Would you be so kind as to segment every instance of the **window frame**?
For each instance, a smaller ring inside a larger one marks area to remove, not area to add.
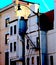
[[[17,28],[15,24],[14,27],[14,34],[16,34],[17,29],[16,31]]]
[[[9,27],[8,26],[10,19],[11,18],[6,18],[5,21],[5,27]]]
[[[53,62],[53,56],[50,56],[50,65],[54,65]]]
[[[32,57],[32,65],[34,65],[34,57]]]
[[[9,65],[9,52],[5,52],[5,65]]]
[[[14,42],[14,51],[16,51],[16,42]]]
[[[27,44],[26,48],[29,49],[29,39],[27,39]]]
[[[27,65],[29,65],[30,58],[27,58]]]
[[[12,52],[12,43],[10,43],[10,52]]]
[[[13,27],[11,25],[10,30],[10,35],[14,34],[13,33]]]
[[[8,41],[7,36],[10,34],[5,34],[5,44],[8,44]]]
[[[41,57],[37,56],[37,65],[39,65],[40,58]]]
[[[39,37],[36,37],[36,45],[39,49],[40,43]]]

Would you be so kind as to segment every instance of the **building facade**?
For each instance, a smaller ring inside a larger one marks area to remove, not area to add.
[[[55,15],[56,11],[56,6],[55,8],[56,4],[56,0],[54,0],[54,22],[53,20],[54,24],[54,29],[49,31],[48,30],[47,37],[47,45],[48,55],[48,59],[49,63],[48,61],[49,65],[56,65],[56,58],[55,60],[56,54],[56,38],[55,40],[56,36],[56,13]]]
[[[1,49],[0,53],[1,51],[0,56],[0,65],[9,65],[9,23],[8,22],[12,21],[18,18],[15,16],[14,4],[12,2],[12,4],[0,10],[0,24],[1,22],[0,27],[0,51]]]
[[[56,47],[54,46],[56,41],[55,40],[56,36],[55,38],[55,32],[56,30],[54,30],[48,31],[51,29],[53,29],[53,23],[48,22],[51,20],[48,19],[47,21],[48,16],[47,18],[47,14],[45,14],[41,15],[40,22],[40,26],[38,22],[40,21],[39,20],[38,16],[33,13],[32,11],[30,12],[27,7],[27,6],[31,8],[30,9],[34,11],[35,12],[37,12],[36,6],[35,4],[31,4],[31,5],[28,3],[22,3],[26,5],[26,9],[24,6],[21,6],[22,10],[21,12],[17,11],[16,12],[17,8],[18,7],[14,7],[15,3],[15,0],[12,1],[14,2],[10,5],[6,7],[1,10],[0,11],[0,65],[39,65],[41,62],[41,65],[54,65],[56,64],[55,59],[56,53],[55,51]],[[55,29],[56,24],[55,23],[54,21],[54,29]],[[27,25],[27,29],[26,27],[25,25]],[[46,21],[47,23],[44,22]],[[54,44],[53,42],[54,39]],[[16,10],[14,9],[16,8]],[[17,17],[16,15],[17,13]],[[55,17],[55,15],[53,16]],[[27,18],[28,16],[28,20]],[[54,19],[55,20],[56,18]]]
[[[24,53],[23,50],[23,43],[22,45],[23,42],[18,39],[20,39],[19,34],[19,30],[18,26],[19,28],[18,24],[19,26],[18,21],[18,17],[16,15],[17,13],[15,11],[15,6],[14,8],[15,1],[13,0],[13,3],[6,7],[0,10],[0,24],[1,22],[0,27],[0,43],[1,41],[0,46],[0,65],[24,65],[24,59],[23,59],[25,51]],[[20,20],[20,17],[19,18]]]

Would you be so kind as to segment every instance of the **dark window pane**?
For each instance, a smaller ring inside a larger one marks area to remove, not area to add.
[[[10,43],[10,52],[12,52],[12,43]]]
[[[27,44],[26,48],[29,49],[29,39],[27,39]]]
[[[9,65],[9,52],[5,52],[5,65]]]
[[[7,33],[5,36],[5,44],[7,44]]]
[[[11,58],[10,60],[10,65],[16,65],[16,61],[11,61]]]
[[[16,34],[16,25],[14,25],[14,34]]]
[[[34,57],[32,57],[32,64],[34,64]]]
[[[53,65],[53,56],[50,56],[50,64]]]
[[[27,65],[29,65],[29,58],[27,58]]]
[[[39,56],[37,56],[37,65],[39,65]]]
[[[12,25],[10,28],[10,35],[12,35]]]
[[[48,65],[48,60],[46,59],[48,59],[46,54],[44,57],[45,61],[45,65]]]
[[[14,51],[16,51],[16,42],[14,42]]]

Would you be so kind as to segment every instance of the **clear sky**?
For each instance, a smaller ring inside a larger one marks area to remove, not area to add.
[[[43,13],[51,10],[54,9],[54,0],[26,0],[24,1],[34,2],[32,3],[37,3],[38,4],[39,2],[40,6],[40,12]],[[0,0],[0,9],[12,3],[12,0]]]
[[[24,1],[34,2],[32,3],[37,3],[38,4],[39,2],[40,6],[40,12],[43,13],[54,9],[54,0],[26,0]]]
[[[12,3],[12,0],[0,0],[0,9]]]

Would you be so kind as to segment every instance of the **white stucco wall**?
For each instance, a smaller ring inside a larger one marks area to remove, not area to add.
[[[16,52],[14,52],[14,42],[16,42],[16,47],[17,45],[17,34],[14,35],[14,25],[17,25],[17,21],[14,22],[9,24],[9,35],[10,33],[10,28],[12,25],[13,29],[12,27],[13,30],[11,31],[13,31],[11,36],[10,34],[9,41],[9,52],[10,50],[10,43],[12,43],[12,52],[9,53],[9,56],[12,57],[16,57]],[[16,30],[16,32],[17,32],[17,31]]]
[[[29,18],[27,22],[28,28],[26,32],[29,37],[35,46],[36,46],[36,39],[38,36],[38,30],[37,32],[38,28],[38,24],[37,26],[38,19],[36,15],[34,16]],[[34,57],[34,65],[37,65],[37,56],[39,56],[39,51],[35,51],[35,49],[30,49],[31,48],[33,47],[31,45],[29,41],[29,48],[28,50],[26,47],[27,45],[27,35],[25,38],[25,65],[27,65],[27,58],[29,58],[30,59],[29,64],[30,65],[32,65],[32,57]],[[33,15],[33,14],[32,13],[32,15]],[[31,33],[30,34],[30,32],[31,32]]]
[[[11,25],[13,28],[12,32],[13,31],[12,35],[10,35],[9,40],[9,62],[11,58],[12,59],[14,60],[14,59],[18,59],[18,61],[21,57],[22,59],[22,43],[19,38],[18,29],[18,21],[16,21],[9,24],[9,35],[10,33],[10,29]],[[14,34],[14,25],[16,25],[16,34]],[[16,42],[16,51],[14,51],[14,42]],[[12,43],[12,52],[10,52],[10,43]],[[22,65],[22,62],[16,62],[16,65],[20,65],[18,64]],[[16,61],[17,60],[15,60],[15,61]]]
[[[53,62],[54,64],[52,65],[56,65],[56,29],[52,30],[47,33],[47,45],[48,49],[47,47],[48,53],[48,59],[49,57],[48,61],[49,59],[49,65],[50,65],[50,56],[53,56]]]

